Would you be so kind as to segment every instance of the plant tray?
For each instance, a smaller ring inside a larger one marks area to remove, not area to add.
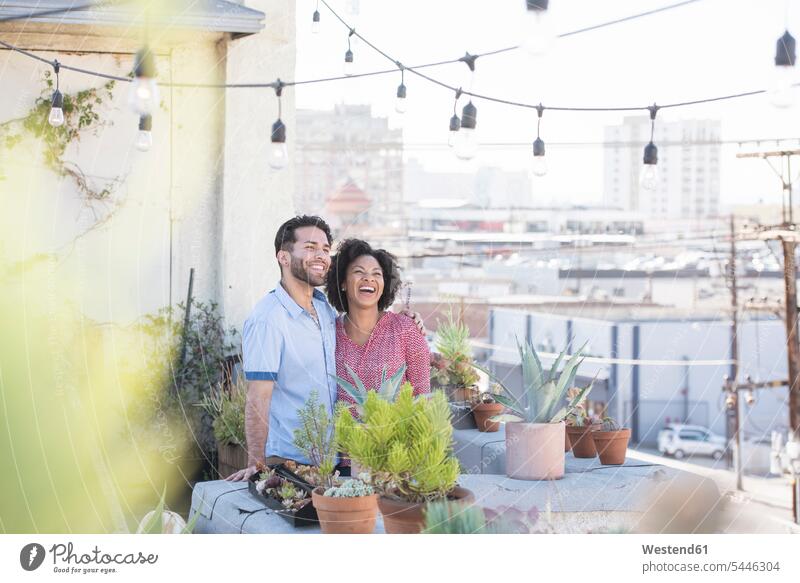
[[[316,510],[311,502],[296,511],[290,511],[284,508],[280,500],[260,494],[256,489],[258,474],[254,474],[248,481],[248,490],[253,497],[296,528],[307,526],[317,525],[319,522]],[[282,464],[267,464],[269,468],[274,470],[281,477],[291,482],[297,487],[305,491],[310,498],[313,486],[289,470]]]

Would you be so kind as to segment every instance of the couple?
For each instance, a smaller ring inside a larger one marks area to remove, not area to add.
[[[302,408],[312,391],[316,391],[331,415],[337,399],[349,401],[349,397],[337,387],[333,374],[352,381],[345,365],[349,366],[370,389],[377,388],[384,368],[390,376],[405,365],[404,379],[412,383],[415,394],[430,392],[430,353],[417,315],[397,314],[388,311],[400,286],[399,271],[395,257],[384,250],[374,249],[365,241],[350,239],[342,242],[335,257],[331,256],[332,236],[328,225],[317,216],[298,216],[281,225],[275,239],[275,250],[281,273],[279,284],[257,304],[243,327],[243,353],[245,377],[248,382],[245,429],[248,452],[248,467],[225,478],[232,481],[247,480],[268,457],[280,457],[306,464],[311,462],[293,445],[294,431],[301,426],[297,411]],[[327,296],[315,288],[326,285]]]

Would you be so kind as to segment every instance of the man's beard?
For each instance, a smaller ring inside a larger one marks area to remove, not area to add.
[[[314,287],[322,285],[325,283],[325,273],[318,275],[310,272],[303,267],[303,260],[295,257],[296,256],[291,256],[290,267],[291,274],[297,279]],[[317,281],[317,276],[320,279]]]

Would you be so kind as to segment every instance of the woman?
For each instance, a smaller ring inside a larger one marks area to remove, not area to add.
[[[388,311],[401,284],[396,258],[383,249],[373,249],[366,241],[350,238],[341,243],[327,276],[327,294],[330,304],[342,314],[336,321],[336,360],[337,376],[353,382],[345,365],[349,366],[370,390],[378,389],[384,367],[388,378],[405,365],[404,381],[410,381],[416,395],[430,392],[430,352],[426,341],[413,319]],[[337,400],[351,402],[351,398],[339,387]]]

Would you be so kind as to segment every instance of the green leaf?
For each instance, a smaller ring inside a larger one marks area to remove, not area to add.
[[[499,403],[508,408],[524,416],[525,412],[524,408],[518,400],[501,395],[493,395],[494,399]]]
[[[330,377],[336,380],[339,385],[355,402],[359,406],[363,406],[365,401],[366,395],[360,391],[352,384],[346,380],[333,374],[329,374]]]
[[[200,512],[196,511],[194,515],[190,518],[185,527],[182,529],[180,534],[192,534],[198,520],[200,516]]]
[[[351,376],[351,377],[360,391],[365,394],[367,393],[367,388],[361,380],[358,375],[349,365],[345,364],[345,367]]]
[[[165,486],[160,499],[159,503],[150,518],[140,530],[140,534],[163,534],[163,516],[165,505],[166,486]]]

